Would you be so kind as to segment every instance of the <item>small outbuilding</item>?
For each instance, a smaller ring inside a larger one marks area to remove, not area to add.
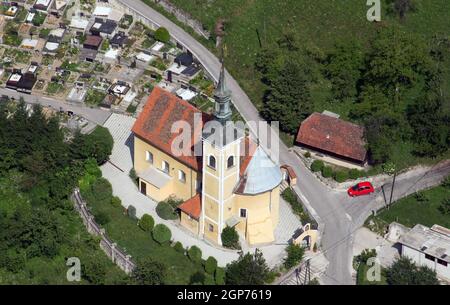
[[[336,115],[329,112],[317,113],[312,114],[301,123],[296,139],[296,145],[307,151],[313,152],[318,159],[322,159],[328,162],[348,167],[359,166],[364,166],[367,162],[367,154],[366,143],[364,137],[365,132],[364,127],[341,119]]]

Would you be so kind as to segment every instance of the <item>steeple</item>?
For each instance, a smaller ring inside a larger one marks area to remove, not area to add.
[[[231,108],[231,92],[226,88],[225,79],[224,56],[224,51],[222,45],[221,64],[221,69],[218,83],[214,93],[215,105],[215,109],[214,114],[215,118],[223,124],[230,120],[232,115]]]

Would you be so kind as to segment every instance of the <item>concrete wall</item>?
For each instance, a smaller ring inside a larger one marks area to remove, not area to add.
[[[180,215],[180,221],[181,225],[182,225],[196,235],[199,235],[199,222],[195,219],[191,217],[182,211]]]
[[[417,250],[411,248],[405,245],[402,245],[402,256],[405,256],[410,258],[418,265],[423,265],[435,270],[438,276],[450,280],[450,264],[447,264],[447,266],[444,266],[438,263],[436,258],[434,262],[426,258],[424,253]]]

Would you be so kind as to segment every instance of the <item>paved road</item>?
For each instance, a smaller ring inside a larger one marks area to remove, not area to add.
[[[79,115],[97,124],[102,125],[107,119],[111,114],[111,112],[104,110],[96,108],[91,108],[84,105],[75,105],[69,104],[63,101],[54,99],[47,97],[39,97],[32,95],[21,93],[14,90],[4,88],[0,88],[0,95],[6,95],[19,101],[20,97],[24,98],[25,102],[35,104],[37,103],[43,106],[49,106],[56,110],[71,111],[75,114]]]
[[[299,176],[298,183],[295,189],[322,226],[323,233],[322,240],[322,248],[326,250],[325,254],[330,263],[325,274],[325,284],[352,284],[351,270],[352,248],[352,231],[361,226],[365,218],[380,203],[373,197],[350,200],[345,193],[330,189],[317,180],[296,155],[289,150],[280,140],[280,163],[292,166]],[[138,0],[117,0],[129,8],[134,10],[158,25],[168,29],[172,37],[192,53],[197,58],[207,71],[217,79],[220,69],[220,62],[216,56],[182,29],[162,15]],[[258,111],[234,78],[226,71],[228,89],[232,91],[233,103],[246,121],[252,121],[256,122],[261,120]],[[399,188],[406,188],[416,180],[412,178],[402,180],[397,183]]]

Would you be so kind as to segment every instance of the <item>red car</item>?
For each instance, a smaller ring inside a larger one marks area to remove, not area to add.
[[[352,197],[370,194],[374,192],[374,188],[370,182],[362,182],[355,185],[348,189],[348,195]]]

